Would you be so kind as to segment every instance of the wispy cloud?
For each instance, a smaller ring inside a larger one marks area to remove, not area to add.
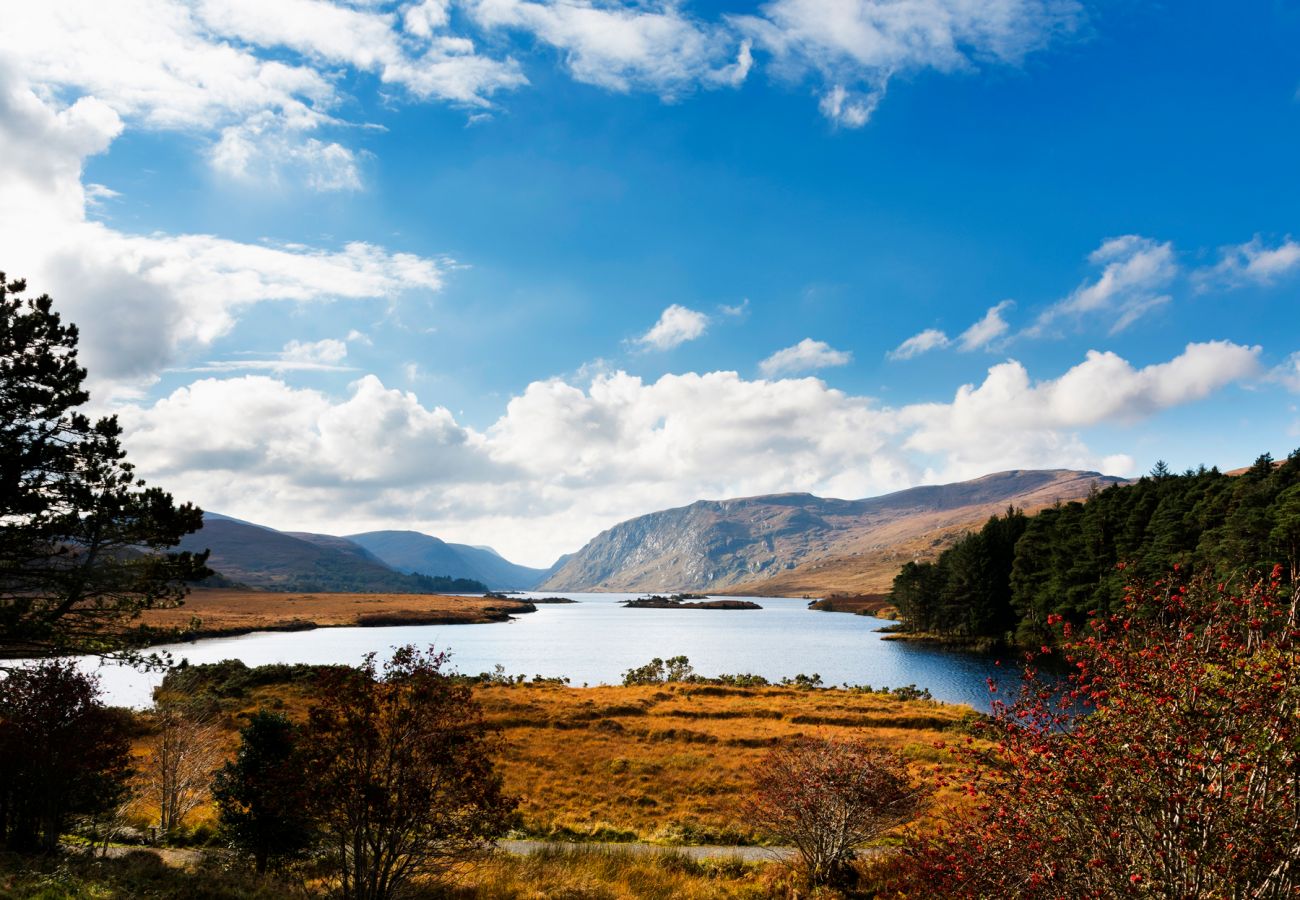
[[[1008,332],[1009,326],[1001,314],[1014,306],[1014,301],[1005,300],[987,310],[985,316],[965,330],[957,339],[958,349],[965,352],[985,349]]]
[[[1001,314],[1015,305],[1012,300],[1005,300],[988,309],[983,317],[971,325],[954,340],[940,329],[927,329],[909,338],[887,354],[887,358],[894,360],[906,360],[933,350],[944,349],[955,346],[961,353],[987,349],[1009,331],[1009,325]]]
[[[951,342],[946,333],[938,329],[927,329],[905,340],[897,347],[886,355],[891,360],[905,360],[936,349],[941,349],[949,346]]]
[[[1221,248],[1218,265],[1196,271],[1192,277],[1199,291],[1215,288],[1235,288],[1250,284],[1265,286],[1270,285],[1300,268],[1300,243],[1287,237],[1275,246],[1267,246],[1258,234],[1250,242]]]
[[[290,341],[274,356],[260,358],[256,357],[209,361],[199,366],[185,368],[181,371],[201,372],[270,371],[277,373],[297,371],[355,371],[354,367],[344,365],[343,361],[347,355],[347,346],[344,340],[325,339],[313,342]]]
[[[1151,311],[1169,302],[1172,297],[1166,292],[1180,272],[1172,244],[1136,235],[1126,235],[1106,240],[1089,257],[1089,261],[1103,270],[1096,280],[1083,283],[1068,296],[1047,308],[1024,334],[1029,337],[1040,336],[1064,319],[1076,323],[1086,318],[1102,319],[1108,324],[1111,335],[1120,332]]]
[[[772,70],[777,76],[796,80],[814,72],[821,82],[819,106],[823,115],[842,127],[857,128],[866,124],[884,96],[891,79],[897,74],[923,69],[947,72],[970,70],[983,63],[1016,65],[1028,54],[1075,30],[1083,17],[1081,6],[1072,0],[983,0],[976,2],[945,0],[772,0],[762,6],[759,15],[734,16],[729,20],[762,51],[772,56]]]

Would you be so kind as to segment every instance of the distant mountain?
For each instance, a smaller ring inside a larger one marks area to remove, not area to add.
[[[193,551],[212,550],[207,564],[227,583],[233,582],[257,588],[300,591],[340,591],[400,593],[481,592],[488,588],[477,580],[431,577],[398,572],[358,545],[339,537],[298,533],[291,534],[217,514],[205,513],[203,529],[182,539],[180,549]]]
[[[449,543],[416,531],[378,531],[347,536],[347,540],[358,545],[392,568],[402,572],[427,574],[435,572],[482,581],[494,590],[525,590],[535,587],[551,570],[533,568],[511,563],[491,548]]]
[[[932,557],[967,531],[1010,505],[1032,511],[1063,501],[1086,497],[1090,492],[1124,480],[1091,472],[1064,470],[1016,470],[954,484],[919,487],[865,500],[824,499],[808,494],[780,494],[720,501],[703,501],[634,518],[601,533],[538,585],[539,590],[572,591],[699,591],[785,595],[884,591],[904,561]]]

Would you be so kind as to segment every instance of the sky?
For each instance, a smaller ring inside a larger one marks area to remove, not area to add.
[[[0,3],[0,270],[55,298],[56,309],[79,326],[94,411],[119,416],[130,457],[144,478],[203,508],[285,529],[336,533],[407,527],[543,566],[627,517],[702,500],[796,490],[851,499],[1018,468],[1077,468],[1135,477],[1155,465],[1235,467],[1300,447],[1300,56],[1300,6],[1280,0],[1250,4],[1037,0],[778,0],[760,3],[657,0],[53,0]]]

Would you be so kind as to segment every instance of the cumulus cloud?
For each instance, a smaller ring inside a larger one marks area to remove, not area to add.
[[[1219,264],[1199,271],[1193,276],[1199,290],[1205,290],[1215,287],[1235,288],[1250,284],[1267,286],[1288,275],[1300,268],[1300,243],[1287,237],[1275,246],[1267,246],[1257,234],[1250,242],[1221,248]]]
[[[794,79],[816,72],[822,83],[821,112],[835,123],[852,129],[866,124],[884,94],[890,79],[900,73],[928,68],[943,72],[972,69],[982,63],[1017,65],[1026,55],[1076,28],[1081,15],[1079,5],[1071,0],[985,0],[976,4],[962,0],[772,0],[762,7],[760,15],[733,16],[731,21],[761,49],[773,56],[775,73]]]
[[[1136,235],[1126,235],[1106,240],[1089,257],[1090,263],[1103,268],[1096,281],[1085,282],[1067,297],[1045,310],[1031,328],[1025,331],[1028,336],[1041,335],[1062,319],[1077,322],[1088,317],[1105,319],[1112,334],[1120,332],[1149,312],[1169,302],[1170,296],[1166,291],[1180,272],[1172,244]]]
[[[445,6],[430,1],[408,7],[405,14],[320,0],[202,0],[193,4],[171,0],[64,0],[58,3],[8,4],[0,37],[0,54],[33,84],[51,92],[70,92],[95,98],[130,123],[149,128],[220,134],[208,155],[216,170],[242,178],[299,175],[307,186],[320,190],[356,189],[360,182],[354,152],[340,143],[315,137],[312,132],[337,122],[333,111],[341,104],[336,67],[372,72],[416,100],[434,99],[482,109],[498,93],[527,83],[515,60],[481,56],[470,39],[448,32]]]
[[[600,530],[630,516],[698,500],[802,489],[832,496],[862,497],[915,485],[973,477],[1000,469],[1064,466],[1105,470],[1132,463],[1092,452],[1080,432],[1093,426],[1132,423],[1258,374],[1259,348],[1213,342],[1191,345],[1169,361],[1139,368],[1112,353],[1094,352],[1057,379],[1035,381],[1018,361],[992,366],[981,384],[964,385],[949,401],[891,407],[831,388],[816,378],[748,380],[733,372],[670,374],[651,382],[619,371],[597,374],[586,387],[555,379],[532,383],[509,403],[498,420],[482,431],[457,422],[451,413],[367,376],[354,383],[345,399],[291,386],[267,376],[201,380],[152,404],[134,404],[121,411],[129,451],[144,475],[212,509],[275,525],[338,532],[404,525],[459,540],[491,540],[512,557],[540,564],[577,547]]]
[[[847,351],[835,350],[826,343],[806,338],[796,344],[778,351],[759,363],[759,368],[764,377],[770,378],[778,375],[846,365],[852,360],[852,354]]]
[[[409,289],[438,290],[447,263],[355,242],[336,249],[246,244],[206,234],[130,235],[87,217],[88,199],[80,177],[85,158],[105,150],[125,126],[119,113],[100,99],[84,97],[63,108],[41,97],[8,70],[0,71],[0,209],[0,241],[10,275],[28,277],[32,284],[55,296],[67,317],[81,325],[83,357],[99,387],[145,385],[189,351],[208,345],[231,329],[240,314],[253,304],[270,301],[306,302],[395,296]]]
[[[674,303],[665,309],[656,323],[644,334],[634,340],[645,349],[664,350],[673,348],[685,342],[699,338],[706,332],[709,322],[709,316]]]
[[[946,333],[938,329],[927,329],[905,340],[897,347],[886,355],[893,360],[905,360],[930,351],[947,347],[951,342]]]

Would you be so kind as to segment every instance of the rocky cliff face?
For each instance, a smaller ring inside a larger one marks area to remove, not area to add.
[[[1123,480],[1097,473],[1066,470],[1027,471],[1018,469],[956,484],[920,487],[870,499],[851,501],[819,498],[810,494],[783,494],[719,501],[700,501],[685,507],[656,512],[621,523],[597,536],[538,587],[542,590],[595,591],[709,591],[771,595],[886,590],[897,568],[908,559],[932,557],[971,527],[1012,505],[1031,512],[1057,502],[1083,498],[1095,487],[1100,489]]]

